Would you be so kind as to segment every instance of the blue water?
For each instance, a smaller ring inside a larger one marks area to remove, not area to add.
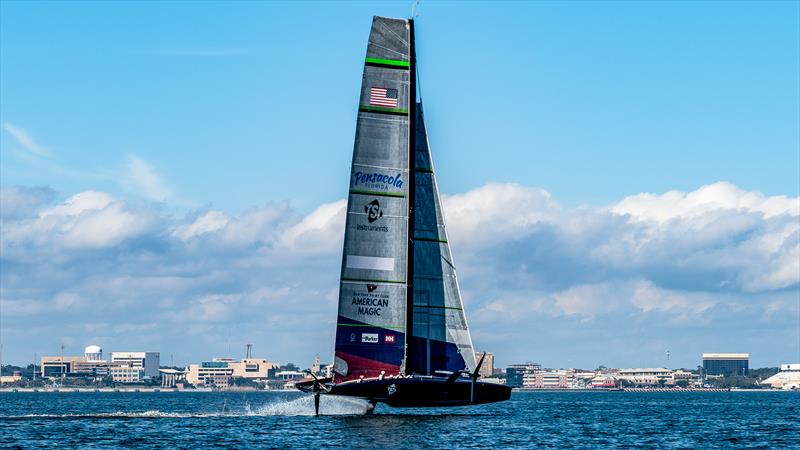
[[[116,447],[154,448],[245,447],[302,448],[332,447],[389,449],[402,448],[466,448],[595,447],[698,448],[721,447],[800,447],[800,393],[786,392],[668,393],[586,392],[548,392],[514,393],[510,401],[482,406],[439,409],[394,409],[379,404],[373,416],[366,416],[363,402],[323,397],[322,406],[323,417],[314,417],[311,398],[295,392],[255,392],[251,393],[0,393],[0,447],[45,448],[54,445],[85,448]]]

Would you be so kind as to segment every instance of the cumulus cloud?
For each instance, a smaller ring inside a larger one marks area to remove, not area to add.
[[[8,187],[0,187],[0,219],[19,219],[33,216],[40,207],[49,203],[54,200],[56,196],[56,192],[52,189],[48,187],[24,187],[10,186]]]
[[[666,345],[682,345],[696,353],[722,337],[738,345],[763,345],[739,332],[746,326],[761,333],[783,335],[796,324],[800,270],[800,199],[746,191],[728,183],[716,183],[691,191],[633,195],[610,205],[566,208],[542,190],[514,184],[491,184],[444,199],[444,210],[468,315],[477,347],[493,350],[500,360],[562,358],[556,348],[572,348],[572,356],[591,362],[609,346],[630,347],[630,340],[640,340],[641,349],[662,349]],[[228,341],[260,343],[265,356],[302,363],[331,350],[346,201],[326,203],[303,215],[287,202],[266,204],[235,215],[216,210],[196,211],[183,216],[167,214],[155,204],[139,203],[94,191],[81,192],[56,203],[50,189],[4,187],[0,255],[3,265],[0,294],[5,339],[13,335],[13,347],[24,349],[44,340],[70,339],[83,345],[89,338],[108,339],[100,345],[153,345],[156,350],[184,355],[186,360],[226,354]],[[633,356],[625,350],[606,351],[622,360]]]

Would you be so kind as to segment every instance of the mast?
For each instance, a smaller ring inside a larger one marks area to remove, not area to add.
[[[405,353],[403,371],[406,376],[412,373],[408,360],[409,346],[413,333],[414,299],[413,295],[414,291],[414,247],[415,215],[414,217],[416,176],[415,177],[416,143],[416,67],[414,18],[409,19],[410,55],[409,73],[410,77],[409,106],[408,173],[409,180],[408,197],[408,239],[407,252],[406,291]]]

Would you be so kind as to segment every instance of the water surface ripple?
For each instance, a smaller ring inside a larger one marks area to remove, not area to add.
[[[59,446],[85,448],[187,448],[220,447],[314,448],[325,447],[360,448],[527,448],[534,447],[611,448],[757,448],[800,447],[800,392],[660,393],[592,392],[518,392],[507,402],[482,406],[441,409],[393,409],[379,404],[373,416],[364,416],[365,406],[360,401],[323,397],[322,410],[327,416],[313,418],[313,403],[308,396],[293,392],[211,393],[0,393],[0,447],[21,448]]]

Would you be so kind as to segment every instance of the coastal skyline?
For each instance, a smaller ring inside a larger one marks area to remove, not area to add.
[[[433,107],[426,109],[448,229],[475,348],[494,352],[499,366],[531,359],[552,367],[665,366],[667,350],[674,367],[695,367],[702,352],[750,352],[754,368],[800,361],[800,106],[797,2],[759,4],[607,4],[577,6],[570,4],[426,5],[420,10],[422,93]],[[365,27],[372,14],[405,16],[408,4],[397,4],[289,5],[242,4],[236,11],[216,5],[125,5],[4,3],[0,13],[0,176],[2,180],[0,326],[4,361],[21,364],[58,347],[81,348],[88,343],[155,350],[193,360],[235,355],[249,341],[264,358],[301,363],[332,350],[347,182]],[[479,28],[489,30],[467,44],[457,38]]]

